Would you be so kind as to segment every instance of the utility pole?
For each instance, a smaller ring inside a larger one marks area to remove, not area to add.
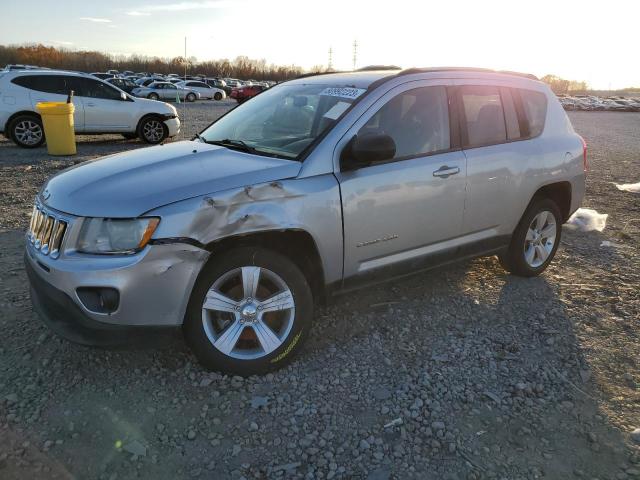
[[[328,51],[328,65],[327,70],[330,71],[333,69],[332,58],[333,53],[332,48],[331,46]]]
[[[356,68],[357,58],[357,49],[358,45],[357,40],[354,40],[353,45],[353,70],[357,69]]]

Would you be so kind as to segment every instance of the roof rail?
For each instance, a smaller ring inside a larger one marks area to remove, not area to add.
[[[398,75],[405,75],[419,73],[452,71],[488,73],[493,73],[502,74],[527,78],[535,80],[539,80],[535,75],[524,73],[510,71],[471,67],[430,67],[426,68],[411,68],[403,70]]]
[[[301,74],[293,78],[296,79],[305,78],[313,76],[325,75],[329,74],[344,73],[343,71],[325,71],[321,72],[310,72]]]
[[[361,72],[372,71],[396,70],[401,70],[401,67],[393,65],[370,65],[358,69],[353,71]]]

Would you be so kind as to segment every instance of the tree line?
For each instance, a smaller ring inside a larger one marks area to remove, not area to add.
[[[173,73],[183,75],[186,71],[188,75],[203,74],[210,77],[226,77],[246,79],[281,81],[299,76],[303,73],[303,69],[295,65],[279,65],[269,64],[263,59],[254,59],[244,56],[239,56],[232,60],[226,59],[199,62],[195,57],[186,58],[182,57],[164,58],[139,55],[112,55],[94,51],[80,51],[35,44],[33,45],[0,45],[0,67],[9,64],[21,64],[60,69],[87,72],[104,72],[109,69],[115,69],[121,71],[145,72],[166,74]]]

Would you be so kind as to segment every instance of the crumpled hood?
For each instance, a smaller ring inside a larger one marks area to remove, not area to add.
[[[40,200],[54,209],[74,215],[92,217],[136,217],[152,209],[178,201],[228,189],[294,177],[300,172],[301,162],[259,156],[193,141],[182,141],[122,153],[83,163],[62,172],[47,181],[40,193]]]

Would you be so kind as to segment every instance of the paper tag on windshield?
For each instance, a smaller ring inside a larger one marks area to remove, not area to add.
[[[328,96],[339,97],[343,98],[354,99],[358,97],[364,93],[366,89],[355,88],[349,87],[330,87],[323,90],[319,95]]]
[[[329,119],[334,120],[338,118],[350,107],[351,103],[345,102],[340,101],[337,103],[322,116]]]

